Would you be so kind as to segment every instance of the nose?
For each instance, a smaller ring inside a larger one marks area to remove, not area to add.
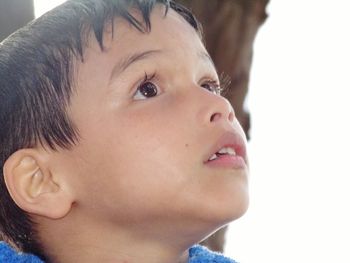
[[[207,92],[207,91],[203,91],[207,94],[204,95],[206,99],[202,98],[202,106],[203,111],[202,120],[207,124],[216,124],[222,122],[226,122],[230,124],[232,124],[233,123],[235,118],[235,114],[230,102],[225,98],[221,96],[215,95]]]
[[[208,114],[210,115],[210,123],[214,123],[222,121],[226,121],[230,123],[233,123],[234,117],[234,111],[229,101],[226,99],[222,97],[216,96],[217,98],[217,102],[212,104]]]

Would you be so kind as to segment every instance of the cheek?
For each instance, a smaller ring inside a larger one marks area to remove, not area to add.
[[[186,143],[190,140],[188,130],[191,130],[186,123],[182,120],[177,108],[170,104],[167,96],[160,96],[153,101],[143,103],[150,105],[145,105],[141,102],[139,107],[135,107],[116,116],[115,137],[111,140],[115,140],[128,150],[128,152],[144,153],[146,158],[154,156],[153,160],[161,159],[174,158],[172,156],[184,151]]]
[[[129,180],[131,185],[134,179],[137,184],[136,178],[145,184],[152,183],[157,187],[162,181],[165,182],[171,173],[176,173],[181,161],[181,157],[186,149],[186,136],[182,130],[177,128],[177,122],[170,109],[156,109],[152,108],[151,110],[138,110],[119,113],[112,117],[107,123],[107,125],[100,125],[99,136],[93,140],[90,144],[88,152],[92,153],[87,158],[93,162],[96,173],[109,175],[110,180],[116,180],[120,177],[124,180]],[[147,181],[147,178],[153,178],[151,182]],[[130,186],[136,188],[138,185]]]

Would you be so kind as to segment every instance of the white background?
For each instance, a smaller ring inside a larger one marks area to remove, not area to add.
[[[255,44],[255,50],[248,105],[252,118],[251,140],[249,145],[251,165],[251,207],[244,217],[231,224],[227,238],[226,254],[244,263],[324,263],[329,262],[350,263],[350,181],[349,152],[350,146],[350,94],[350,3],[346,0],[272,0],[267,10],[270,16],[259,32]],[[52,6],[64,1],[35,0],[37,16]]]
[[[41,15],[52,8],[66,1],[64,0],[34,0],[35,16],[36,17],[37,17]]]
[[[231,224],[226,249],[226,253],[243,263],[303,263],[350,262],[350,154],[350,92],[350,2],[346,0],[271,0],[268,10],[270,17],[257,36],[248,105],[252,116],[251,141],[249,146],[251,163],[251,208],[244,217]]]

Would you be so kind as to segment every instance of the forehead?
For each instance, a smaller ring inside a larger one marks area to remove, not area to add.
[[[151,23],[151,28],[150,32],[141,32],[124,19],[119,17],[115,19],[113,27],[110,25],[106,27],[103,38],[105,50],[116,59],[120,58],[127,54],[141,49],[144,50],[162,50],[166,51],[170,49],[174,49],[199,53],[206,52],[203,44],[198,34],[192,26],[180,15],[170,8],[166,14],[165,11],[165,7],[161,5],[156,5],[152,11],[150,19]],[[101,55],[101,50],[95,38],[91,35],[88,47],[85,53],[85,57],[88,58],[95,55]],[[138,10],[131,10],[130,13],[141,22],[142,18]]]

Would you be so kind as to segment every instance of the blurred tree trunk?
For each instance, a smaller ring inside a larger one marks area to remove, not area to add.
[[[266,8],[269,0],[176,0],[181,3],[190,8],[202,24],[204,33],[204,39],[209,53],[213,59],[219,74],[223,73],[231,79],[231,85],[224,95],[231,103],[235,110],[236,116],[240,122],[248,138],[249,138],[250,120],[249,113],[244,110],[244,103],[248,89],[249,79],[253,53],[253,44],[259,27],[263,24],[267,17]],[[213,250],[222,252],[224,247],[226,228],[223,228],[202,243]]]
[[[34,5],[32,0],[0,0],[0,41],[1,41],[16,30],[26,24],[30,21],[34,19]]]

